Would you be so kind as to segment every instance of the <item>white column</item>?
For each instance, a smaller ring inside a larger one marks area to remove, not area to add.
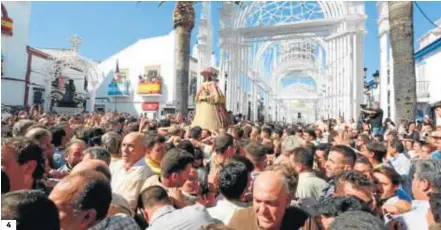
[[[51,99],[51,94],[52,86],[51,84],[52,76],[48,75],[45,80],[45,89],[44,110],[45,112],[49,112],[50,111]]]
[[[338,106],[337,101],[338,103],[337,88],[338,81],[337,70],[337,42],[334,38],[332,41],[332,61],[333,65],[332,72],[333,81],[334,79],[332,86],[333,90],[332,101],[332,116],[333,118],[337,118],[338,114]]]
[[[353,99],[354,105],[352,109],[355,116],[358,116],[356,109],[359,105],[357,100],[358,92],[357,88],[358,88],[359,81],[357,78],[358,74],[358,70],[359,66],[358,65],[359,51],[358,47],[359,43],[358,39],[356,34],[353,34],[352,37],[353,42],[352,47],[353,52],[352,57],[351,64],[353,69],[352,76],[353,86],[352,84],[353,91],[353,95],[354,95]]]
[[[338,86],[338,114],[339,116],[343,115],[344,110],[343,103],[343,82],[344,80],[342,71],[343,65],[344,48],[343,45],[343,40],[340,36],[340,38],[338,38],[337,48],[338,54],[337,69],[338,83],[337,88]]]
[[[267,121],[268,121],[268,116],[267,118],[268,113],[268,109],[267,94],[267,89],[264,89],[263,97],[264,101],[263,99],[264,107],[264,120]]]
[[[225,65],[225,61],[224,50],[225,49],[221,48],[219,56],[220,56],[219,67],[219,75],[218,77],[219,81],[219,85],[218,85],[223,94],[226,95],[225,86],[225,70],[226,72]]]
[[[345,98],[345,119],[348,120],[353,117],[352,108],[353,103],[352,99],[353,97],[351,84],[352,82],[352,77],[351,79],[352,73],[351,59],[352,47],[351,37],[352,36],[349,35],[345,36],[345,86],[344,90]]]
[[[257,120],[257,81],[255,80],[253,80],[252,97],[252,120],[255,121]]]
[[[319,47],[318,50],[318,54],[317,56],[318,60],[316,59],[315,61],[319,63],[321,69],[323,66],[323,52],[322,47]],[[321,78],[320,80],[322,80]]]
[[[363,52],[364,42],[364,34],[358,33],[356,35],[357,56],[355,56],[356,58],[356,67],[355,65],[357,75],[355,76],[357,84],[356,86],[355,97],[356,98],[354,106],[354,116],[358,116],[360,109],[359,105],[362,104],[364,95],[363,93],[364,89],[364,82],[363,78],[364,72],[363,56],[364,56]]]
[[[388,40],[388,36],[386,32],[385,32],[381,34],[380,35],[380,86],[379,84],[380,90],[380,105],[386,117],[388,104],[387,101],[387,93],[388,87],[387,80],[388,58],[387,54],[388,50],[387,46]]]
[[[233,70],[232,81],[233,85],[232,92],[233,93],[232,100],[232,108],[233,114],[237,114],[238,109],[237,108],[237,96],[238,88],[237,90],[238,74],[238,57],[237,48],[236,44],[233,44],[232,47],[233,48],[232,51],[233,57],[231,61],[232,61]],[[234,40],[237,42],[237,39]]]
[[[94,89],[89,91],[89,96],[88,107],[90,108],[86,109],[90,112],[94,112],[95,101],[96,97],[96,93],[97,89]]]
[[[341,71],[341,80],[342,78],[340,91],[341,93],[341,114],[344,118],[346,120],[347,115],[348,117],[347,108],[348,104],[346,102],[347,93],[348,89],[346,87],[347,82],[346,75],[347,68],[346,63],[346,59],[348,47],[347,46],[346,36],[342,36],[344,37],[341,37],[341,42],[342,46],[341,48],[343,52],[341,54],[341,63],[340,67]]]
[[[330,84],[330,69],[329,65],[330,61],[329,62],[330,56],[330,47],[328,42],[326,43],[325,44],[326,60],[326,69],[324,69],[324,79],[326,90],[324,96],[324,103],[325,105],[324,110],[326,118],[329,116],[330,112],[329,113],[330,103],[330,94],[328,88]]]
[[[334,89],[333,85],[335,80],[334,75],[334,56],[333,51],[334,53],[333,41],[329,41],[328,45],[329,49],[329,62],[328,67],[329,65],[329,70],[328,72],[330,81],[329,82],[329,98],[330,96],[329,102],[330,106],[329,109],[329,114],[331,119],[333,117],[334,105]]]
[[[342,49],[341,58],[341,62],[340,68],[341,74],[341,86],[340,90],[341,96],[341,114],[345,119],[348,115],[348,114],[346,110],[347,106],[346,101],[347,88],[345,88],[347,82],[346,75],[346,56],[347,54],[346,37],[344,36],[340,38],[341,40],[341,51]]]
[[[245,48],[243,45],[241,49],[242,57],[242,61],[241,59],[242,65],[242,79],[241,87],[242,91],[241,96],[242,100],[241,104],[242,108],[242,114],[246,114],[245,108],[246,98],[246,68],[245,70],[246,62],[246,55]]]
[[[246,57],[245,46],[242,46],[241,49],[242,57],[242,61],[241,59],[242,66],[241,91],[241,112],[242,114],[246,114],[246,75],[245,64],[246,66]],[[244,42],[243,38],[242,40],[242,44]]]
[[[348,101],[349,105],[348,108],[349,116],[348,114],[348,119],[352,118],[356,120],[356,115],[354,115],[354,109],[356,105],[354,98],[356,97],[354,85],[355,82],[357,82],[356,75],[357,70],[354,66],[355,58],[355,51],[354,47],[356,46],[356,40],[353,39],[354,35],[350,34],[352,35],[347,35],[348,45],[347,61],[346,65],[347,71],[347,78],[348,82],[347,86],[349,90],[348,93]]]
[[[248,87],[250,79],[249,72],[248,73],[249,67],[250,51],[250,47],[248,44],[245,49],[245,81],[246,79],[245,84],[244,89],[245,87],[245,92],[247,100],[246,100],[247,105],[245,113],[248,113],[248,92]]]
[[[229,92],[230,98],[230,109],[234,115],[234,104],[235,88],[234,90],[235,84],[234,85],[235,79],[235,74],[236,76],[235,69],[235,60],[236,56],[235,55],[234,48],[233,44],[230,44],[229,51],[230,49],[229,60],[230,71],[229,78],[229,88],[230,94]]]
[[[392,48],[389,41],[389,60],[390,78],[390,83],[389,87],[390,91],[390,104],[389,102],[391,114],[390,117],[393,121],[398,122],[399,117],[396,117],[396,110],[395,97],[394,78],[393,58],[392,53]],[[390,37],[389,40],[390,42]]]
[[[238,113],[242,113],[242,109],[243,91],[242,87],[243,73],[243,58],[242,47],[243,46],[239,45],[237,47],[239,59],[238,60],[238,67],[239,72],[238,77],[238,90],[237,101],[239,105],[238,112]],[[241,39],[239,39],[239,42],[241,42]]]
[[[272,109],[272,121],[275,121],[276,120],[276,116],[277,104],[276,105],[277,101],[275,99],[275,94],[271,94],[271,98],[272,104],[271,103]]]
[[[242,74],[242,113],[245,114],[246,114],[246,106],[247,96],[246,81],[247,77],[246,62],[246,48],[244,45],[242,48],[243,59],[242,62],[243,73]]]
[[[233,83],[234,81],[233,62],[233,51],[231,43],[229,43],[228,45],[227,43],[228,50],[227,48],[228,53],[227,66],[228,66],[227,70],[228,72],[227,85],[227,89],[228,97],[227,95],[228,105],[228,109],[233,112],[233,108],[234,108],[233,104],[234,90],[233,86],[234,87]]]
[[[230,95],[231,89],[231,73],[229,59],[230,61],[230,53],[228,47],[229,47],[228,43],[225,43],[224,46],[225,46],[224,51],[224,61],[226,77],[226,89],[225,87],[226,104],[227,110],[231,110],[231,93]]]
[[[240,96],[239,92],[240,74],[240,55],[239,48],[237,44],[238,43],[238,39],[237,37],[235,41],[236,43],[234,47],[235,57],[234,62],[236,63],[235,66],[235,82],[234,80],[235,88],[234,86],[235,91],[235,95],[233,99],[234,101],[235,114],[239,114],[239,110],[238,105]]]

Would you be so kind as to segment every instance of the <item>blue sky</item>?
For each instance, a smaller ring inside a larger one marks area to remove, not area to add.
[[[145,2],[138,4],[134,2],[31,2],[30,42],[30,46],[48,48],[66,48],[71,47],[67,39],[75,33],[84,39],[79,52],[84,56],[96,60],[103,60],[140,39],[167,34],[173,28],[172,21],[172,14],[175,2],[167,2],[158,8],[158,2]],[[364,48],[365,52],[364,61],[369,76],[379,68],[379,42],[377,36],[377,19],[376,2],[366,2],[366,10],[368,17],[366,22],[367,32]],[[434,27],[422,15],[415,6],[414,8],[415,40]],[[419,4],[428,17],[434,21],[441,18],[441,1],[435,2],[419,2]],[[215,33],[219,27],[219,9],[221,5],[218,1],[212,3],[212,13]],[[192,36],[192,46],[196,43],[197,21]],[[196,4],[196,18],[199,18],[201,5]],[[217,44],[219,38],[215,35],[213,44]],[[215,45],[214,50],[219,50]]]

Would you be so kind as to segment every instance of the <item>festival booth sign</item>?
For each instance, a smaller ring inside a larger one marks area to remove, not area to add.
[[[1,22],[1,30],[2,34],[5,34],[11,36],[13,35],[13,21],[12,19],[8,17],[8,14],[6,9],[4,5],[2,3],[1,6],[2,13]]]
[[[127,69],[121,69],[118,77],[114,77],[108,86],[108,96],[121,97],[127,97],[130,95],[129,90],[129,85],[128,76],[129,70]]]
[[[160,75],[160,66],[146,66],[144,75],[140,75],[137,87],[137,94],[144,95],[161,95],[162,93],[162,79]]]

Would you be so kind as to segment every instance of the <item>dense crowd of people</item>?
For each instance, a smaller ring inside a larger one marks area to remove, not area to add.
[[[192,125],[181,116],[168,115],[160,120],[137,118],[121,113],[84,113],[76,115],[44,114],[37,107],[2,120],[1,157],[1,219],[6,220],[17,220],[17,229],[110,230],[170,230],[174,229],[191,230],[260,230],[302,229],[307,230],[382,229],[441,230],[441,127],[427,117],[422,122],[402,121],[397,128],[390,119],[374,119],[374,126],[368,119],[357,122],[353,120],[319,120],[314,124],[289,124],[277,122],[252,122],[236,117],[231,127],[211,130]],[[441,103],[434,107],[437,116],[441,117]]]

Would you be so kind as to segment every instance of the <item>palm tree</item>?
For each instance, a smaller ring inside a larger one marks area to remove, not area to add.
[[[195,21],[195,13],[194,4],[199,2],[191,1],[177,1],[173,13],[173,19],[176,41],[175,57],[176,73],[175,87],[176,97],[176,109],[182,116],[187,117],[188,109],[188,103],[189,69],[190,47],[191,34]],[[241,1],[234,1],[233,3],[241,7],[243,6]],[[161,1],[158,6],[161,6],[165,1]]]
[[[394,82],[396,113],[395,120],[400,119],[405,119],[409,121],[414,121],[416,113],[416,105],[417,101],[416,90],[415,62],[414,57],[414,41],[413,18],[413,3],[410,1],[388,1],[390,33],[390,42],[392,50]]]
[[[182,116],[186,117],[188,112],[188,98],[189,70],[190,48],[191,33],[193,28],[194,28],[195,18],[194,2],[190,1],[177,1],[174,9],[173,16],[173,20],[175,32],[176,45],[175,54],[176,62],[175,86],[176,98],[175,96],[176,104],[176,109],[178,113],[182,114]]]

